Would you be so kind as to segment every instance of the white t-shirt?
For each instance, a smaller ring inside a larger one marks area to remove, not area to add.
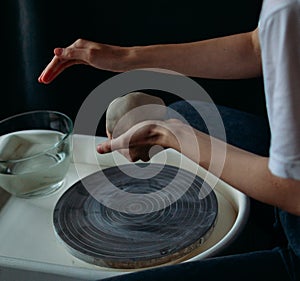
[[[261,47],[267,109],[271,131],[271,141],[269,167],[272,173],[280,177],[300,180],[300,0],[265,0],[262,7],[259,24],[259,35]]]

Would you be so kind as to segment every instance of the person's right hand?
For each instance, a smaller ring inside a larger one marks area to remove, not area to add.
[[[78,64],[85,64],[100,69],[118,72],[122,71],[120,63],[120,59],[124,54],[126,52],[126,48],[122,47],[98,43],[81,39],[79,39],[69,46],[65,48],[54,48],[54,57],[41,74],[38,79],[39,82],[47,84],[51,82],[62,72],[67,68],[73,65]]]
[[[158,120],[147,120],[136,124],[127,131],[116,138],[109,139],[97,146],[97,151],[101,154],[109,153],[113,151],[118,151],[130,161],[133,162],[140,160],[147,161],[162,149],[165,148],[172,148],[188,156],[192,155],[196,161],[200,161],[197,153],[198,141],[195,130],[190,126],[177,119],[169,119],[164,121]]]

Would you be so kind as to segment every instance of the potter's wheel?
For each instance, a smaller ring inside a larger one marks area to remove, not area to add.
[[[126,164],[119,167],[113,167],[105,169],[101,173],[97,172],[86,177],[83,181],[92,183],[99,189],[104,182],[103,177],[108,178],[118,189],[131,193],[145,195],[161,191],[167,186],[172,189],[172,194],[178,194],[178,199],[170,204],[166,203],[166,207],[156,211],[148,211],[144,213],[129,213],[110,208],[95,199],[86,189],[81,180],[74,184],[62,195],[55,207],[53,215],[54,228],[57,236],[70,253],[80,259],[93,264],[107,267],[128,269],[133,268],[141,268],[159,265],[173,261],[188,255],[207,239],[211,233],[216,221],[218,210],[218,203],[214,191],[199,177],[187,171],[173,166],[152,163],[149,167],[145,164]],[[120,205],[130,204],[126,198],[120,198]],[[147,178],[147,173],[155,175]]]

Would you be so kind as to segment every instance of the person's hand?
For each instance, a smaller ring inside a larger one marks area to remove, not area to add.
[[[165,121],[149,120],[141,122],[135,125],[126,132],[115,139],[108,140],[102,143],[97,146],[97,151],[102,154],[111,152],[117,150],[129,160],[133,162],[138,160],[147,161],[154,155],[165,148],[173,148],[180,151],[180,146],[176,136],[178,132],[183,131],[183,128],[187,126],[180,121],[175,119],[170,119]]]
[[[103,44],[81,39],[79,39],[69,46],[65,48],[54,48],[54,57],[41,74],[38,79],[39,82],[47,84],[51,82],[62,72],[67,68],[74,65],[79,64],[85,64],[100,69],[118,72],[122,71],[120,63],[120,59],[124,54],[126,52],[126,48],[115,46]]]

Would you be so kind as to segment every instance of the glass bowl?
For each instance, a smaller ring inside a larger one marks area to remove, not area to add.
[[[4,120],[0,121],[0,187],[12,194],[16,196],[28,198],[38,196],[48,195],[57,190],[63,185],[64,179],[69,168],[72,151],[72,143],[73,123],[71,119],[63,113],[52,111],[40,110],[42,111],[31,111],[15,115]]]

